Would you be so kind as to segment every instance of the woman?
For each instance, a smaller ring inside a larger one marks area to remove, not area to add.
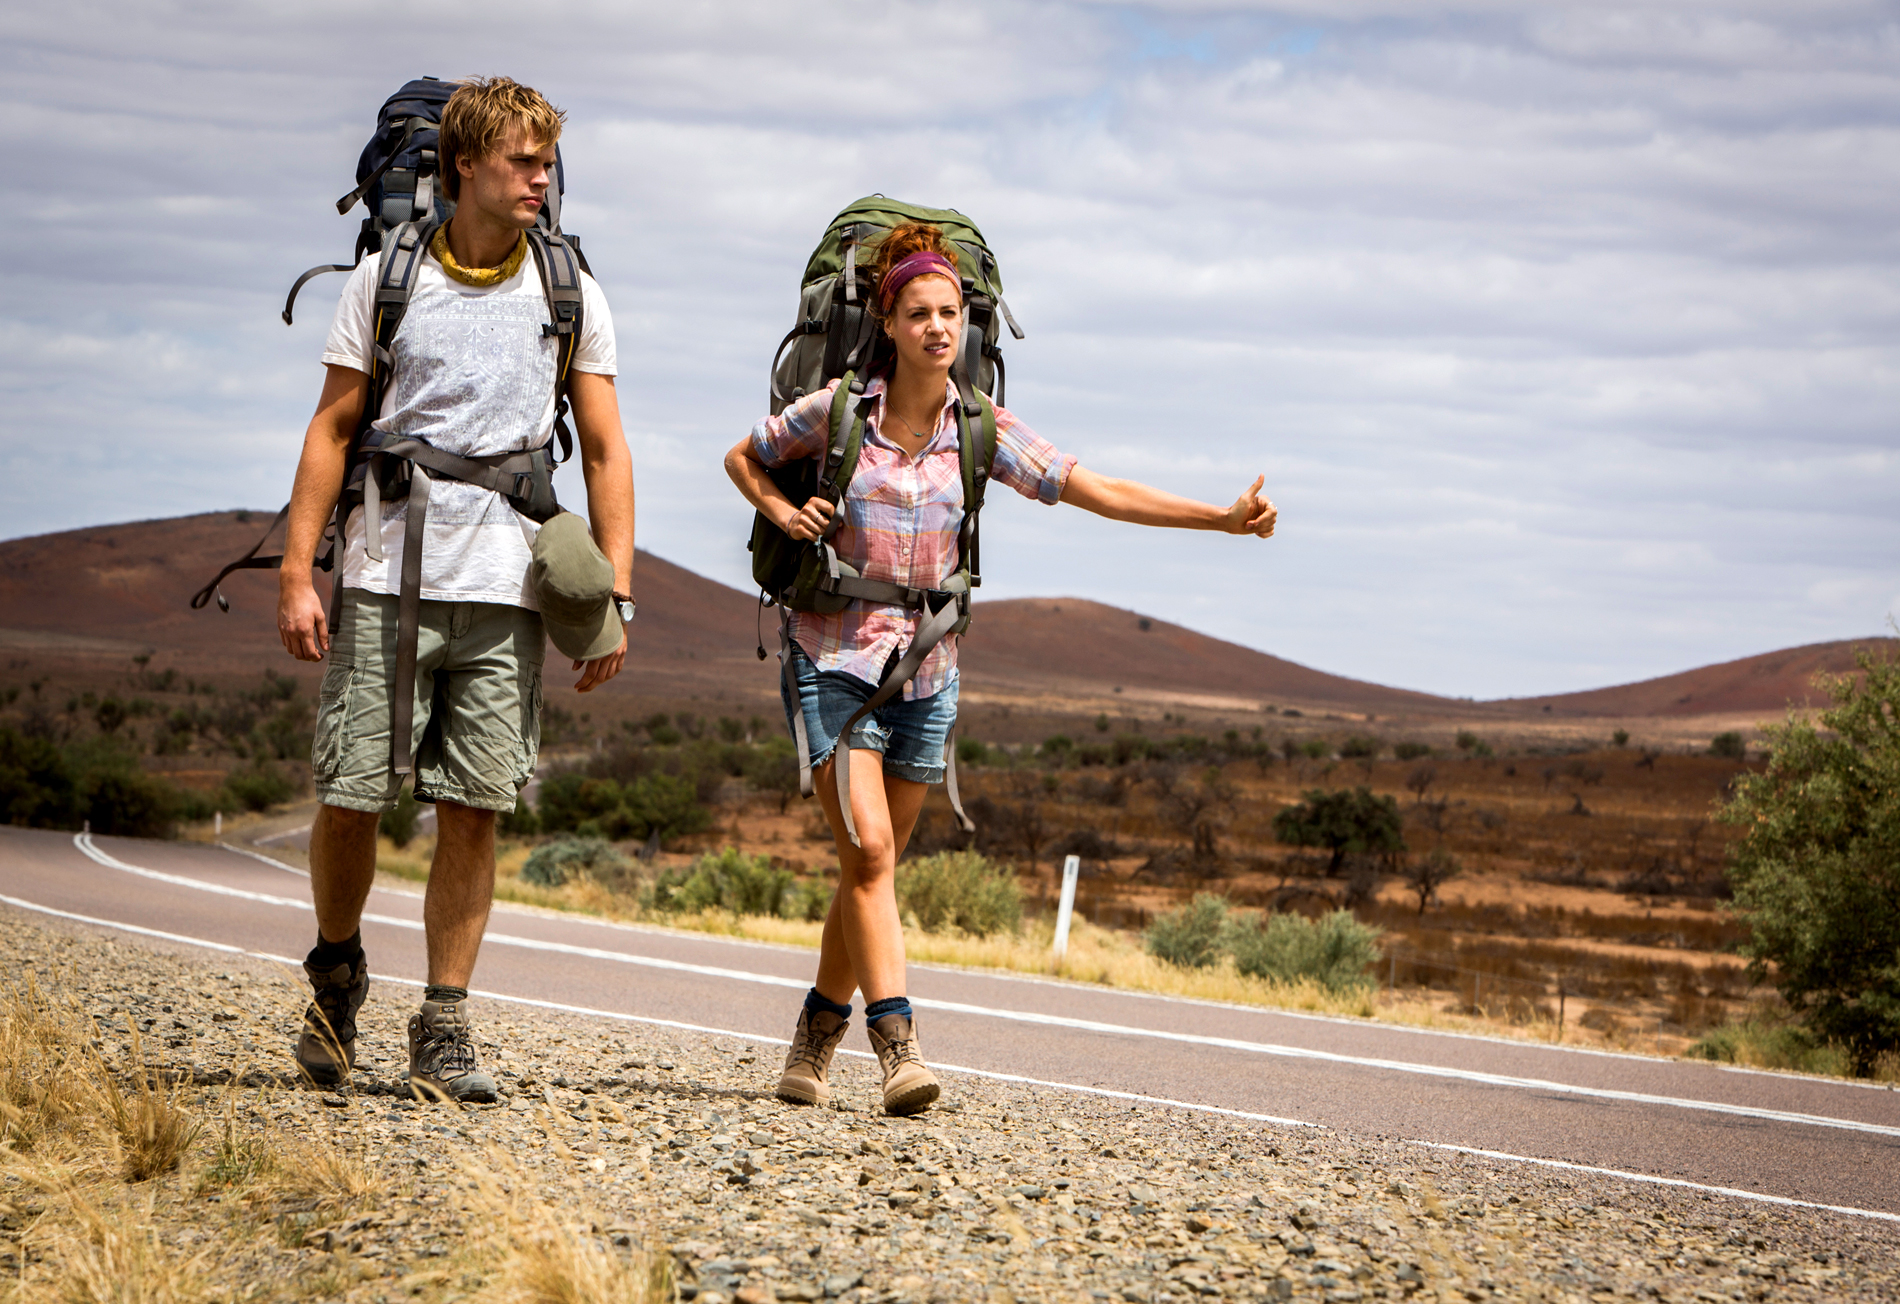
[[[920,1057],[906,987],[904,944],[894,890],[894,867],[915,825],[929,785],[943,778],[945,743],[957,713],[956,641],[947,637],[926,657],[914,679],[852,729],[848,775],[854,843],[831,774],[838,731],[873,693],[914,635],[921,611],[855,600],[839,614],[794,613],[790,655],[797,700],[782,688],[787,714],[803,713],[814,777],[840,857],[841,880],[824,926],[816,981],[806,998],[776,1094],[790,1103],[827,1104],[829,1062],[848,1025],[853,991],[863,991],[868,1037],[883,1070],[885,1109],[893,1115],[919,1112],[939,1097],[939,1083]],[[874,404],[832,546],[861,576],[913,588],[939,589],[958,566],[957,534],[963,511],[952,366],[965,320],[956,256],[936,227],[909,223],[887,235],[874,262],[877,316],[895,361],[866,385]],[[1118,521],[1270,537],[1278,514],[1257,480],[1226,510],[1085,470],[999,407],[992,480],[1045,503],[1066,502]],[[760,423],[726,455],[725,468],[749,502],[795,540],[822,538],[834,511],[825,497],[794,504],[773,483],[767,469],[824,454],[834,383]]]

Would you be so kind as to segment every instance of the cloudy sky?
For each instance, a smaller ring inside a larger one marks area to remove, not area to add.
[[[996,248],[1025,341],[1008,348],[1011,408],[1086,465],[1224,503],[1262,471],[1283,518],[1273,542],[1138,530],[1002,496],[986,516],[988,595],[1087,595],[1333,671],[1441,693],[1486,697],[1595,687],[1797,643],[1881,633],[1900,604],[1900,241],[1900,9],[1891,3],[1344,3],[636,4],[80,3],[0,14],[0,150],[14,252],[0,287],[0,537],[282,500],[322,373],[316,359],[341,276],[313,283],[292,329],[276,318],[287,283],[307,265],[347,257],[358,217],[334,214],[381,100],[410,76],[508,72],[569,110],[567,228],[581,234],[615,312],[645,548],[702,573],[743,585],[749,512],[719,472],[719,454],[761,414],[768,355],[793,318],[803,260],[834,210],[872,190],[967,212]]]

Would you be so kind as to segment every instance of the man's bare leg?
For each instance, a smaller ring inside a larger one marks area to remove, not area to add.
[[[356,934],[375,873],[379,814],[321,805],[313,822],[309,850],[312,892],[321,938],[332,943],[344,943]]]
[[[424,905],[429,984],[466,988],[471,979],[492,903],[496,870],[494,841],[496,813],[441,800],[436,803],[437,840]]]

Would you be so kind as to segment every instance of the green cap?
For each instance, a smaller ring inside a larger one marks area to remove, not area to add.
[[[609,654],[619,646],[624,633],[613,598],[614,569],[593,540],[586,521],[576,513],[562,512],[541,526],[533,545],[529,577],[548,633],[559,652],[576,660],[593,660]]]

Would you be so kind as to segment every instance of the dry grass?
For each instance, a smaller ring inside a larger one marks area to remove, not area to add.
[[[145,1066],[135,1024],[123,1065],[108,1057],[97,1030],[71,1001],[50,996],[31,978],[0,993],[0,1208],[18,1242],[19,1268],[0,1283],[0,1304],[185,1304],[253,1297],[312,1299],[344,1295],[352,1284],[343,1261],[276,1282],[247,1277],[262,1246],[300,1244],[313,1218],[362,1217],[412,1197],[412,1179],[386,1171],[363,1133],[341,1126],[310,1129],[284,1123],[272,1087],[199,1089],[166,1080]],[[671,1299],[668,1256],[633,1247],[629,1232],[605,1239],[550,1198],[579,1192],[551,1192],[518,1172],[505,1184],[472,1166],[453,1182],[474,1194],[438,1215],[431,1227],[463,1236],[461,1246],[441,1267],[403,1282],[405,1296],[437,1300],[474,1289],[480,1299],[538,1304],[594,1304]],[[83,991],[80,983],[61,981],[60,990]]]
[[[141,1182],[176,1168],[203,1130],[203,1120],[188,1109],[180,1086],[161,1084],[143,1064],[143,1042],[134,1023],[131,1027],[132,1038],[133,1086],[129,1092],[120,1086],[115,1074],[95,1055],[90,1066],[101,1105],[112,1124],[119,1146],[124,1177],[130,1182]]]
[[[193,1304],[213,1297],[206,1272],[207,1253],[184,1257],[165,1248],[150,1226],[129,1224],[74,1191],[67,1201],[70,1222],[48,1244],[46,1281],[37,1289],[22,1288],[14,1298],[59,1300],[66,1304]]]
[[[572,1210],[559,1211],[541,1196],[536,1179],[525,1174],[504,1155],[490,1154],[490,1168],[467,1163],[462,1170],[473,1186],[473,1202],[483,1224],[492,1230],[484,1254],[494,1265],[481,1299],[514,1304],[653,1304],[673,1298],[669,1257],[631,1244],[630,1234],[620,1234],[624,1249],[602,1231],[604,1221],[596,1215],[578,1223]]]

